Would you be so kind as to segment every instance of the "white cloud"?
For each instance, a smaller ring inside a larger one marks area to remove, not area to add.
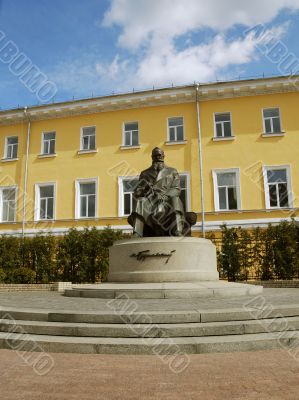
[[[99,75],[112,80],[116,80],[118,77],[124,73],[127,73],[128,66],[129,64],[129,60],[125,60],[121,61],[120,60],[118,53],[114,58],[111,64],[103,63],[97,63],[96,66],[96,70]]]
[[[175,83],[189,83],[195,80],[203,81],[214,80],[218,72],[230,66],[237,66],[246,64],[253,60],[256,55],[256,46],[261,45],[269,40],[269,37],[279,38],[285,30],[282,28],[269,30],[265,31],[262,38],[256,36],[251,32],[244,37],[230,42],[226,40],[224,34],[218,34],[211,42],[207,44],[189,47],[181,51],[177,51],[174,46],[163,52],[163,54],[150,51],[138,66],[137,73],[138,80],[147,86],[155,84],[159,85]]]
[[[252,35],[244,36],[231,41],[225,38],[227,30],[240,24],[246,27],[250,27],[271,22],[284,8],[293,11],[299,9],[299,0],[253,0],[249,1],[233,0],[189,0],[185,2],[181,0],[111,0],[111,6],[104,16],[103,25],[109,27],[116,25],[122,29],[118,39],[119,46],[128,50],[137,62],[132,75],[132,68],[128,68],[129,60],[125,63],[118,58],[111,64],[111,74],[108,67],[100,71],[110,78],[114,76],[117,80],[117,72],[127,73],[126,79],[128,86],[146,87],[150,85],[166,85],[172,82],[176,84],[190,82],[195,80],[204,81],[215,78],[215,75],[228,66],[237,66],[251,62],[257,55],[256,44],[258,40]],[[175,40],[187,34],[199,31],[206,28],[213,29],[215,37],[205,45],[200,43],[192,45],[187,41],[183,50],[176,50]],[[273,36],[282,37],[286,30],[286,25],[266,30]]]
[[[248,26],[252,26],[257,24],[270,22],[282,9],[287,8],[291,10],[297,10],[299,7],[299,0],[252,0],[248,1],[240,0],[190,0],[186,1],[178,0],[111,0],[111,6],[104,16],[103,25],[108,26],[118,25],[122,28],[122,32],[119,38],[119,44],[123,47],[131,49],[136,49],[143,45],[147,45],[154,41],[168,41],[192,31],[204,28],[211,28],[219,32],[224,31],[238,24],[242,24]]]
[[[109,9],[104,16],[102,23],[106,28],[117,26],[121,29],[117,42],[121,49],[117,50],[112,62],[103,61],[103,55],[94,53],[60,63],[49,75],[61,90],[70,91],[76,96],[85,96],[91,93],[107,93],[113,91],[126,91],[135,88],[139,89],[157,86],[214,80],[216,76],[224,77],[229,67],[233,70],[242,68],[259,57],[257,46],[259,39],[251,33],[236,35],[231,40],[229,29],[243,25],[243,31],[258,24],[269,24],[284,8],[291,12],[299,10],[299,0],[185,0],[111,0]],[[282,38],[288,28],[287,23],[269,28],[265,31],[272,37]],[[195,33],[204,33],[206,28],[209,28],[210,41],[200,42]],[[176,39],[183,39],[184,46],[180,45],[180,50],[176,45]]]

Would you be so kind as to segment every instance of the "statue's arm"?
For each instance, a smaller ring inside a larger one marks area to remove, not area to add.
[[[172,183],[167,192],[166,195],[170,197],[175,197],[180,196],[181,191],[180,184],[180,179],[179,175],[177,171],[174,171],[173,174],[173,178]]]
[[[147,191],[148,191],[148,186],[146,178],[144,174],[142,173],[141,172],[137,186],[134,191],[134,196],[135,198],[139,198],[145,196]]]

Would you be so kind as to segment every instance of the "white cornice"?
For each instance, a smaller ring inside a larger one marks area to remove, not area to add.
[[[130,93],[66,102],[34,107],[28,107],[27,112],[31,120],[42,120],[72,116],[135,108],[150,107],[161,105],[186,103],[195,101],[195,85],[160,89],[149,91]],[[279,77],[226,82],[222,82],[203,84],[198,84],[199,101],[205,101],[218,99],[278,93],[297,92],[299,87],[299,76],[294,77]],[[0,125],[8,125],[15,124],[26,121],[23,110],[24,109],[0,111]]]

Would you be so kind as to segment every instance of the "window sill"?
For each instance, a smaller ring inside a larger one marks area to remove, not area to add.
[[[215,210],[215,213],[219,214],[230,213],[242,213],[242,210],[240,209],[236,209],[232,210]]]
[[[39,153],[38,158],[52,158],[57,156],[57,154],[55,153],[53,154],[40,154]]]
[[[123,150],[138,149],[142,148],[141,147],[140,145],[128,146],[123,145],[119,147],[121,148],[119,149]]]
[[[289,211],[296,210],[292,207],[270,207],[266,209],[266,212],[277,211],[281,211],[279,210],[285,211]]]
[[[57,221],[54,219],[38,219],[33,222],[38,223],[53,223]]]
[[[182,140],[184,141],[167,141],[166,140],[165,145],[178,145],[187,144],[187,140]]]
[[[231,136],[229,137],[213,137],[213,141],[231,141],[235,140],[236,137],[235,136]]]
[[[0,225],[15,225],[18,223],[15,221],[0,221]]]
[[[2,157],[1,162],[12,162],[17,161],[20,159],[16,158],[3,158]]]
[[[92,216],[94,217],[77,217],[76,216],[75,221],[90,220],[95,220],[99,218],[96,216]]]
[[[85,154],[98,153],[98,149],[94,149],[96,150],[78,150],[77,154],[79,155],[81,154]]]
[[[262,135],[260,135],[264,138],[269,137],[280,137],[285,136],[285,132],[278,132],[276,133],[262,133]]]

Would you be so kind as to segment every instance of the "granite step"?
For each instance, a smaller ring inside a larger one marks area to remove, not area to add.
[[[288,350],[291,355],[298,358],[299,344],[299,331],[284,332],[266,333],[221,336],[168,338],[109,338],[75,337],[21,334],[0,332],[0,348],[5,349],[12,349],[16,351],[34,351],[56,353],[54,352],[73,353],[117,354],[154,354],[159,357],[163,357],[170,362],[175,359],[184,358],[187,362],[189,354],[242,351],[251,351],[282,348]],[[173,358],[169,358],[171,355],[175,355]],[[44,353],[44,358],[48,355]]]
[[[153,337],[196,337],[215,336],[238,335],[299,330],[299,317],[285,317],[282,318],[236,321],[193,323],[159,324],[104,324],[74,323],[35,321],[0,319],[0,332],[19,333],[34,335],[42,335],[80,337],[96,337],[125,338],[142,337],[146,338]]]
[[[262,309],[252,306],[237,308],[209,309],[167,310],[154,311],[150,310],[138,311],[140,309],[130,308],[123,304],[116,304],[115,309],[98,311],[75,312],[66,310],[64,311],[54,312],[50,310],[36,309],[24,309],[8,307],[4,307],[0,308],[0,318],[13,320],[55,322],[74,323],[103,324],[173,324],[196,323],[239,321],[257,320],[264,319],[291,317],[299,317],[299,304],[279,305]]]

